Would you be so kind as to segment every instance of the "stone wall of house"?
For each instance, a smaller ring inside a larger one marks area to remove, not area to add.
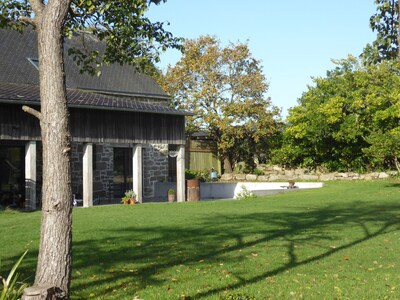
[[[114,154],[113,150],[113,146],[109,144],[96,144],[95,147],[93,161],[94,159],[93,190],[94,198],[96,199],[113,198],[111,188],[113,181],[113,171],[114,167],[113,158]]]
[[[286,181],[290,180],[311,181],[320,181],[343,180],[362,180],[385,179],[398,174],[394,171],[386,172],[374,172],[363,174],[351,172],[334,172],[330,173],[311,170],[305,168],[293,169],[287,169],[277,166],[263,166],[258,168],[263,171],[264,175],[244,174],[224,174],[220,177],[222,181]]]
[[[83,144],[81,143],[72,143],[71,150],[71,156],[72,178],[72,193],[77,193],[82,194],[83,190],[82,183],[83,183],[82,172],[83,148]]]
[[[93,175],[93,200],[100,199],[104,199],[112,197],[110,190],[110,187],[113,181],[113,147],[109,144],[94,144],[93,165],[94,170]],[[72,192],[81,194],[82,196],[83,190],[83,143],[72,143],[71,159],[72,171]]]
[[[147,146],[143,148],[143,187],[144,185],[143,196],[146,197],[154,197],[154,183],[166,181],[168,176],[168,144],[153,144]]]
[[[94,202],[100,199],[100,201],[107,200],[115,198],[113,194],[113,155],[113,145],[109,144],[95,144],[94,148],[93,165],[94,163],[93,184],[93,197]],[[144,188],[143,193],[144,197],[154,197],[154,182],[167,181],[168,175],[168,144],[155,144],[153,145],[147,145],[143,147],[143,184]],[[73,143],[71,155],[72,171],[72,192],[82,194],[83,190],[82,164],[83,164],[83,143]]]

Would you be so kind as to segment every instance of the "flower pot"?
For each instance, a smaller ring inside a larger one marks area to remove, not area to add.
[[[200,180],[196,179],[191,179],[186,181],[187,190],[186,191],[187,197],[187,201],[199,201],[200,199]]]
[[[129,200],[129,204],[134,205],[136,203],[135,200],[136,199],[130,198]]]
[[[169,195],[168,196],[168,202],[170,203],[175,202],[176,196],[175,194],[171,194]]]

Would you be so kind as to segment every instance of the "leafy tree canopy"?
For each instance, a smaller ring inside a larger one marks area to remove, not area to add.
[[[377,38],[372,44],[368,44],[364,50],[362,56],[366,64],[371,64],[378,63],[384,60],[398,59],[400,58],[399,49],[399,2],[396,0],[375,0],[377,7],[377,13],[370,17],[370,26],[373,31],[377,33]]]
[[[374,167],[381,168],[391,166],[395,163],[400,152],[400,144],[393,142],[399,140],[400,110],[400,69],[398,63],[393,61],[384,62],[378,65],[365,66],[358,60],[351,56],[347,59],[336,61],[337,68],[329,72],[326,78],[314,78],[315,86],[309,88],[299,100],[299,105],[291,109],[287,119],[289,123],[284,133],[284,143],[282,149],[275,150],[275,161],[284,165],[295,166],[301,165],[311,167],[323,166],[330,170],[342,171],[346,170],[361,171]]]
[[[187,118],[187,129],[189,133],[198,132],[205,132],[212,136],[218,144],[220,154],[225,161],[225,171],[230,171],[230,164],[242,159],[253,160],[253,155],[268,147],[268,139],[276,133],[279,127],[279,109],[271,105],[271,100],[265,96],[268,89],[268,84],[262,72],[261,62],[253,58],[246,43],[231,43],[226,47],[221,47],[220,42],[215,36],[203,36],[198,39],[186,41],[182,58],[176,65],[169,67],[162,81],[164,89],[173,96],[174,106],[194,112],[194,116]]]

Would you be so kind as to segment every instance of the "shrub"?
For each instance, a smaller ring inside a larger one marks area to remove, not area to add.
[[[252,198],[256,198],[256,196],[252,191],[248,190],[246,186],[244,185],[242,185],[241,188],[242,190],[236,195],[236,199],[241,200],[243,200]]]
[[[198,179],[202,182],[207,182],[211,181],[210,174],[211,173],[207,170],[198,171],[194,170],[186,169],[185,172],[185,178],[188,179]]]
[[[255,168],[253,172],[253,174],[259,176],[264,175],[264,171],[258,168]]]

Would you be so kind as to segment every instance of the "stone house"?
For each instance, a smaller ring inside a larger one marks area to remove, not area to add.
[[[168,106],[168,96],[150,77],[140,74],[132,66],[109,65],[101,68],[102,76],[98,77],[80,73],[80,69],[66,51],[72,45],[83,44],[98,45],[91,37],[74,36],[72,40],[66,40],[64,55],[68,104],[70,116],[72,143],[71,161],[72,165],[72,191],[83,196],[83,206],[90,206],[97,203],[110,203],[122,196],[125,190],[134,188],[140,202],[154,196],[154,182],[167,181],[171,168],[176,170],[178,201],[184,201],[185,137],[185,118],[186,112],[173,109]],[[22,105],[28,105],[40,110],[40,101],[36,33],[28,28],[23,34],[10,30],[0,30],[0,205],[18,205],[27,209],[35,209],[40,206],[41,182],[41,139],[39,121],[34,117],[22,111]],[[168,157],[173,151],[177,159],[172,160]]]

